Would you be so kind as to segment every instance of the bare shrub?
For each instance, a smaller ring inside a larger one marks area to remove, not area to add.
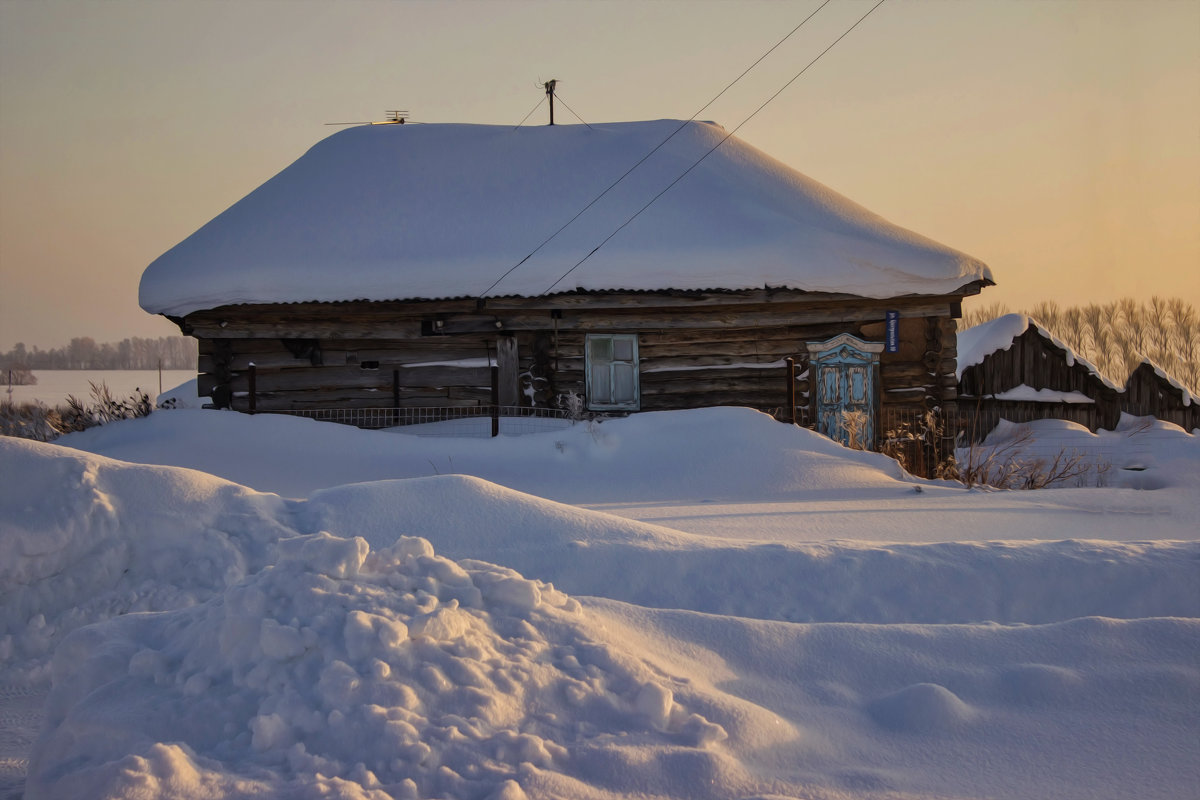
[[[1036,439],[1029,425],[1020,425],[1012,436],[995,443],[968,444],[958,450],[957,479],[967,486],[988,486],[1001,489],[1040,489],[1072,485],[1076,486],[1103,485],[1112,463],[1074,449],[1062,448],[1050,455],[1038,455],[1029,450]]]
[[[938,461],[938,442],[943,438],[945,423],[939,408],[925,411],[916,423],[903,422],[895,427],[884,432],[879,442],[879,451],[897,460],[904,469],[912,474],[948,479],[957,479],[955,459],[952,454]],[[935,462],[930,470],[930,461]]]
[[[0,434],[42,441],[50,441],[65,433],[81,431],[114,421],[148,416],[155,409],[147,393],[137,389],[126,398],[115,398],[106,384],[90,382],[91,400],[86,402],[69,394],[65,404],[50,408],[41,403],[23,403],[19,405],[7,400],[0,403]]]
[[[52,440],[62,433],[58,426],[60,421],[57,412],[39,403],[16,403],[6,399],[0,402],[0,435],[22,438],[45,442]]]

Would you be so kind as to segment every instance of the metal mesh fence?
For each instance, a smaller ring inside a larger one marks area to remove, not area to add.
[[[569,413],[560,409],[518,407],[514,406],[471,406],[465,407],[372,408],[321,408],[284,410],[271,412],[354,426],[366,429],[395,429],[406,434],[430,436],[487,438],[493,434],[493,418],[500,434],[517,435],[562,429],[573,423]]]

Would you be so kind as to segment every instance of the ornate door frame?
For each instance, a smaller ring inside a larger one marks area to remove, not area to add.
[[[874,449],[879,405],[879,355],[884,349],[884,343],[864,341],[845,332],[825,342],[805,342],[809,353],[809,372],[812,389],[810,393],[817,431],[848,446],[853,434],[858,440],[857,445],[863,449]],[[846,426],[846,413],[861,414],[858,425]]]

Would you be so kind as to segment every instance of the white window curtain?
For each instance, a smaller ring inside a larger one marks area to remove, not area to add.
[[[588,407],[594,410],[637,410],[640,404],[638,370],[637,336],[633,334],[589,334],[586,338],[586,372]]]

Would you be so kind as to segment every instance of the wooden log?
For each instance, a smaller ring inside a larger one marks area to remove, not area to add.
[[[742,392],[717,392],[691,393],[682,396],[662,395],[643,395],[641,402],[641,410],[646,411],[709,407],[714,406],[735,406],[755,408],[761,410],[783,407],[786,401],[780,388],[772,393],[750,394]]]
[[[322,390],[299,392],[258,392],[257,401],[259,410],[277,410],[295,407],[318,408],[339,408],[351,403],[355,407],[387,408],[396,406],[390,392],[373,392],[366,390]],[[425,407],[454,407],[487,405],[490,401],[490,387],[472,388],[460,387],[438,391],[432,390],[402,390],[399,402],[400,408]],[[236,409],[245,410],[247,406],[247,394],[241,393],[234,396]]]
[[[515,406],[519,404],[520,394],[518,344],[516,336],[498,336],[496,343],[496,370],[491,373],[491,381],[497,381],[497,404],[505,406]]]
[[[641,385],[642,394],[686,394],[696,392],[728,391],[733,392],[744,390],[748,393],[775,393],[778,405],[785,401],[781,371],[768,378],[758,379],[747,379],[743,377],[721,378],[700,378],[683,381],[648,381],[643,377]]]
[[[639,378],[643,387],[662,387],[680,391],[687,391],[689,387],[701,386],[711,382],[718,381],[734,386],[743,385],[748,387],[763,388],[771,386],[784,387],[786,368],[779,368],[770,370],[701,370],[681,372],[666,372],[643,374]]]
[[[434,363],[488,358],[488,351],[482,343],[448,341],[444,344],[432,347],[424,346],[419,343],[397,343],[391,347],[377,346],[390,343],[380,341],[374,349],[345,348],[322,346],[323,366],[358,365],[366,361],[377,361],[381,368],[418,363]],[[230,363],[233,370],[245,370],[252,360],[261,368],[292,368],[312,365],[308,359],[294,357],[282,347],[271,348],[272,339],[245,339],[232,341],[234,351]],[[199,356],[199,369],[209,372],[214,362],[211,355],[203,354]]]
[[[282,370],[258,370],[258,386],[261,391],[291,391],[333,388],[371,388],[390,391],[393,381],[392,370],[366,370],[356,367],[310,367]],[[399,368],[397,378],[401,388],[420,387],[485,386],[489,384],[488,367],[460,367],[435,366],[427,367]],[[247,372],[234,375],[232,382],[236,390],[243,391],[247,388],[243,384]]]
[[[776,325],[785,319],[794,324],[816,325],[881,320],[887,308],[864,301],[856,304],[766,303],[740,305],[716,305],[696,311],[694,305],[679,308],[656,306],[648,299],[644,305],[587,312],[564,312],[559,320],[541,312],[490,310],[436,314],[438,327],[427,332],[445,336],[505,331],[595,331],[632,332],[688,328],[701,329],[748,328]],[[405,318],[403,314],[389,313],[371,304],[360,304],[352,309],[343,307],[334,312],[302,314],[284,305],[285,313],[272,306],[234,306],[222,313],[197,312],[186,319],[196,336],[222,338],[421,339],[424,323],[430,323],[432,307],[420,318]],[[949,314],[948,301],[923,298],[902,307],[903,316],[932,316]]]

